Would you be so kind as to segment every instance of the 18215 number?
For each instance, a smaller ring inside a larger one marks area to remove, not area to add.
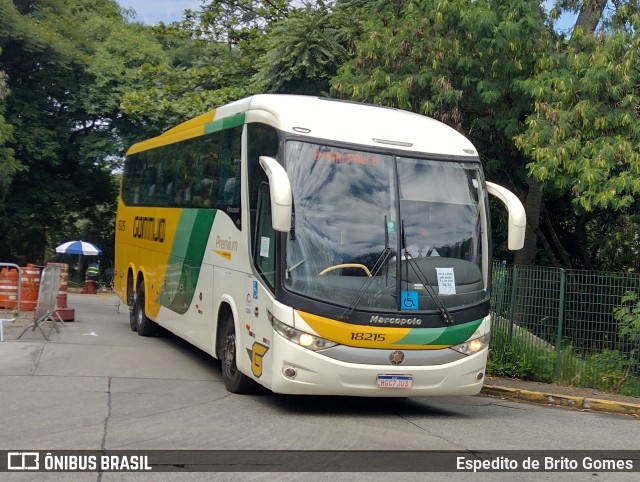
[[[381,341],[379,342],[385,341],[385,334],[375,333],[351,332],[351,340],[358,341]]]

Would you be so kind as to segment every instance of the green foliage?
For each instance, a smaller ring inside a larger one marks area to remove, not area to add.
[[[590,388],[627,395],[640,396],[640,371],[636,352],[629,353],[616,349],[604,349],[587,356],[579,355],[572,346],[564,346],[560,351],[560,370],[559,378],[556,377],[556,363],[558,354],[554,346],[534,342],[530,333],[522,329],[513,331],[509,339],[508,321],[493,317],[491,347],[486,371],[489,375],[550,383],[557,383]],[[634,327],[634,336],[638,334],[637,327]],[[637,315],[632,315],[633,320],[638,320]]]
[[[465,128],[472,137],[501,134],[509,138],[521,130],[519,115],[527,112],[528,104],[519,100],[514,83],[519,79],[526,79],[533,68],[537,51],[544,46],[545,30],[538,11],[533,8],[531,2],[514,0],[507,2],[480,1],[471,3],[459,0],[444,2],[435,1],[377,2],[374,11],[363,23],[364,37],[356,42],[354,59],[342,66],[332,85],[337,94],[360,100],[394,106],[436,117],[457,128]]]
[[[626,292],[621,301],[622,305],[614,310],[614,318],[619,322],[619,334],[624,338],[628,339],[633,346],[636,356],[640,350],[639,344],[640,342],[640,300],[635,292]]]
[[[258,71],[254,79],[258,91],[311,94],[318,94],[329,90],[329,80],[336,72],[338,67],[349,58],[348,45],[349,40],[348,31],[340,22],[349,20],[348,16],[336,14],[328,8],[308,8],[293,10],[287,18],[279,22],[269,34],[265,52],[259,60]]]
[[[487,371],[489,375],[546,382],[552,382],[554,375],[555,351],[546,347],[532,345],[530,335],[524,331],[511,334],[509,339],[508,325],[506,321],[500,322],[495,319],[492,325],[492,336],[487,367]]]
[[[217,0],[205,3],[200,12],[191,12],[181,23],[155,28],[154,32],[167,49],[169,61],[144,64],[135,71],[139,84],[125,94],[122,107],[126,114],[153,127],[157,133],[186,119],[242,97],[265,91],[318,94],[329,89],[329,80],[348,56],[348,46],[351,36],[357,31],[354,27],[356,14],[361,6],[356,2],[339,2],[334,7],[321,1],[301,7],[293,7],[289,1]]]
[[[590,36],[577,32],[570,41],[559,40],[556,49],[539,58],[536,74],[522,83],[523,87],[535,100],[535,113],[528,118],[526,131],[517,137],[517,146],[533,158],[527,166],[531,175],[553,187],[571,192],[575,203],[588,212],[596,208],[619,210],[631,207],[640,191],[640,153],[636,147],[640,142],[639,104],[640,99],[637,87],[640,81],[640,38],[636,33],[640,24],[640,16],[633,16],[634,31],[617,30],[599,37]]]
[[[614,309],[614,317],[618,323],[618,333],[625,342],[629,349],[617,356],[618,364],[615,368],[622,374],[615,379],[621,383],[620,391],[624,390],[628,385],[634,382],[638,386],[640,386],[640,343],[640,299],[637,292],[627,291],[621,299],[621,304],[618,308]]]
[[[229,102],[254,93],[246,80],[227,83],[230,78],[243,78],[243,72],[230,68],[223,72],[222,65],[227,66],[234,64],[232,55],[221,49],[217,65],[206,65],[187,67],[174,67],[164,64],[154,66],[149,64],[140,67],[138,74],[141,86],[138,90],[126,92],[122,104],[123,111],[133,118],[148,123],[155,128],[153,133],[157,134],[178,123]]]
[[[491,350],[487,366],[487,371],[489,375],[500,377],[515,378],[525,380],[530,380],[534,378],[535,373],[532,363],[519,353],[513,347],[509,347],[505,350]]]
[[[165,49],[166,59],[161,62],[145,62],[132,71],[139,84],[128,90],[123,97],[122,108],[129,117],[150,126],[152,134],[157,134],[178,123],[229,102],[258,92],[251,79],[256,72],[257,59],[264,51],[265,33],[269,24],[285,17],[290,9],[288,1],[266,2],[243,0],[216,1],[206,3],[200,12],[192,12],[182,22],[168,26],[162,26],[152,29],[157,40]]]
[[[258,35],[266,33],[270,25],[281,19],[286,18],[293,7],[290,0],[212,0],[206,2],[202,9],[198,30],[198,35],[205,35],[219,41],[226,42],[231,45],[236,45],[252,41]]]
[[[11,93],[0,106],[3,116],[0,120],[0,167],[3,173],[4,197],[0,197],[0,260],[42,262],[51,256],[51,246],[80,234],[72,229],[71,217],[93,219],[99,205],[109,205],[110,218],[99,220],[112,226],[117,188],[110,172],[116,158],[124,149],[122,140],[130,123],[123,119],[119,107],[122,84],[127,82],[127,55],[116,38],[125,36],[119,6],[109,0],[57,0],[20,5],[20,11],[12,1],[0,0],[0,69],[7,73]],[[113,238],[100,239],[100,230],[95,228],[88,238],[108,248]],[[6,162],[6,151],[12,154],[11,163]],[[136,47],[129,44],[129,51],[134,52]],[[106,59],[110,47],[112,59]]]
[[[553,34],[545,23],[545,16],[539,4],[525,0],[512,0],[501,2],[482,0],[471,2],[467,0],[411,0],[400,2],[387,2],[382,0],[374,3],[368,15],[363,17],[361,28],[364,34],[353,42],[354,57],[341,67],[332,82],[332,92],[340,97],[397,107],[433,117],[462,132],[474,142],[487,168],[488,178],[514,189],[524,200],[530,226],[525,249],[515,254],[521,264],[530,264],[535,257],[535,232],[541,207],[538,184],[527,178],[525,167],[529,159],[517,150],[512,138],[525,130],[524,119],[533,110],[530,98],[523,94],[520,83],[528,79],[534,70],[538,55],[552,45]]]
[[[0,70],[0,200],[2,200],[6,194],[12,178],[15,173],[19,171],[22,167],[16,160],[14,156],[14,150],[9,145],[13,140],[13,127],[7,123],[3,115],[4,109],[3,101],[10,94],[7,84],[7,78],[5,73]],[[0,55],[2,51],[0,48]]]
[[[619,393],[623,390],[624,385],[628,378],[629,370],[628,356],[618,350],[604,350],[589,357],[585,366],[591,365],[592,370],[583,370],[588,376],[581,376],[579,380],[580,383],[607,391]]]

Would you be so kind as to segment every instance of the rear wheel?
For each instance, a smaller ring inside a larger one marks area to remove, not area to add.
[[[135,301],[135,318],[136,330],[140,336],[155,336],[158,332],[158,325],[146,316],[145,307],[145,293],[144,284],[142,281],[138,288]]]
[[[236,359],[237,353],[237,343],[233,319],[230,316],[226,321],[221,334],[222,338],[222,348],[221,352],[222,366],[222,375],[225,388],[232,393],[242,394],[253,393],[256,388],[256,383],[237,369]]]
[[[127,279],[127,304],[129,308],[129,315],[130,327],[133,332],[137,331],[137,328],[135,312],[135,293],[133,287],[133,278],[130,273]]]

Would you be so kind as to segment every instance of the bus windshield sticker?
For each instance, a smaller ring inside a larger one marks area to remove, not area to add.
[[[456,294],[455,278],[453,268],[435,268],[437,272],[438,286],[440,295],[451,295]]]
[[[418,297],[418,291],[404,291],[403,289],[401,296],[401,310],[419,310]]]
[[[261,236],[260,252],[260,256],[263,257],[268,258],[269,256],[270,238],[265,236],[263,236],[262,238]]]

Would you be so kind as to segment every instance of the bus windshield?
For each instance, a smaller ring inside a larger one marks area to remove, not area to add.
[[[436,310],[440,304],[449,309],[486,301],[488,295],[484,253],[488,252],[486,202],[479,162],[464,162],[406,157],[289,140],[286,145],[285,164],[292,188],[294,207],[294,221],[286,245],[285,287],[292,292],[347,308],[415,311]]]

